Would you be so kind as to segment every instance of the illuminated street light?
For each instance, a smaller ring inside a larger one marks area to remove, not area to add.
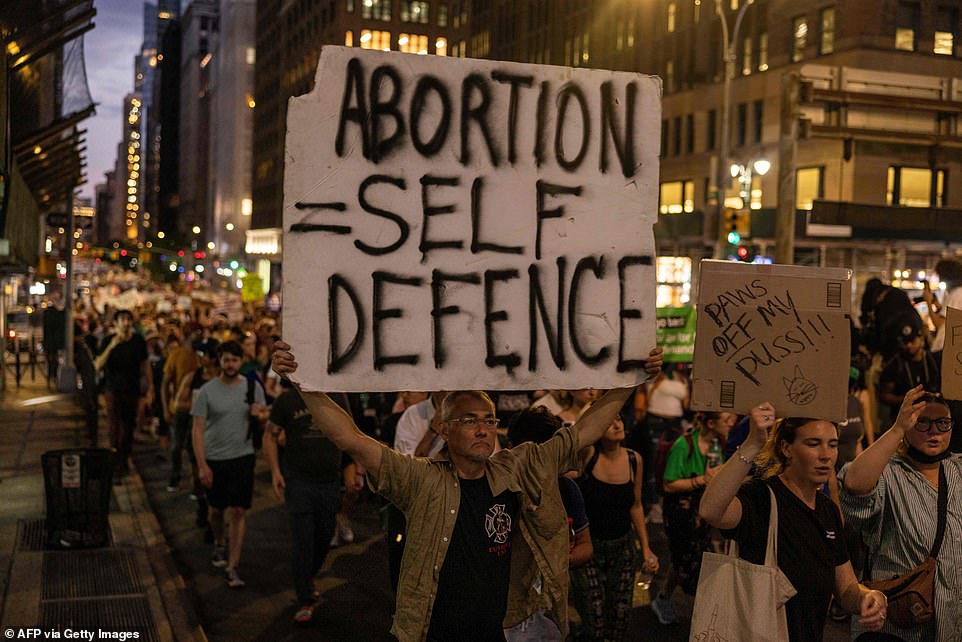
[[[195,234],[199,234],[201,230],[200,227],[195,225],[194,227],[193,225],[192,232]]]

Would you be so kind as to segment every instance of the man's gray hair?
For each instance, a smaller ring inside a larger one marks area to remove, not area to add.
[[[456,404],[459,399],[463,397],[469,397],[483,402],[491,406],[493,414],[495,411],[495,405],[491,397],[485,391],[467,390],[462,391],[454,391],[447,394],[444,398],[441,405],[441,418],[445,421],[450,420]]]

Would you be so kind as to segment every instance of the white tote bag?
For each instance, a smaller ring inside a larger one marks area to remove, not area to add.
[[[771,506],[765,561],[764,565],[753,564],[738,557],[737,543],[731,540],[727,554],[704,552],[694,605],[689,642],[789,642],[785,604],[797,592],[777,566],[777,548],[778,514],[775,495],[769,487]]]

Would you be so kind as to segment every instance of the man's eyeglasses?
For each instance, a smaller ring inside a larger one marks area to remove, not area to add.
[[[930,432],[934,427],[938,432],[943,433],[952,430],[953,426],[953,420],[948,417],[938,418],[934,419],[926,417],[919,417],[915,426],[915,430],[922,432]]]
[[[499,419],[492,417],[481,418],[473,416],[466,416],[461,418],[449,420],[452,423],[458,423],[467,429],[476,428],[480,425],[482,425],[486,428],[496,428],[499,424]]]

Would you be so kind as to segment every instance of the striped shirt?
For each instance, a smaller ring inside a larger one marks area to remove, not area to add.
[[[872,579],[888,579],[910,571],[927,557],[934,541],[937,527],[937,491],[924,476],[903,459],[896,455],[886,466],[874,490],[866,495],[858,496],[847,493],[841,484],[841,505],[846,518],[860,534],[869,551],[872,562]],[[900,637],[908,642],[956,642],[962,639],[962,456],[955,455],[943,461],[948,487],[948,503],[946,529],[938,558],[938,568],[935,590],[935,621],[910,629],[896,628],[887,622],[883,631]],[[858,635],[857,618],[853,618],[853,638]],[[840,472],[840,480],[844,481],[849,465]]]

